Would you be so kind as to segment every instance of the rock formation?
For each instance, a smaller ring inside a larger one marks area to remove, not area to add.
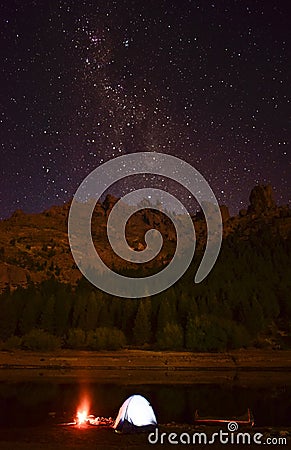
[[[276,204],[274,199],[273,190],[271,185],[256,185],[252,190],[250,194],[249,201],[250,199],[250,204],[248,208],[248,213],[251,214],[259,215],[271,212],[276,208]]]

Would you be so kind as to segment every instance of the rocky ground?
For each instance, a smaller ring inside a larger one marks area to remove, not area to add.
[[[194,433],[200,432],[206,434],[208,440],[211,440],[212,434],[218,430],[211,427],[197,428],[189,426],[180,426],[171,424],[159,426],[158,438],[159,443],[155,444],[155,436],[152,437],[152,445],[148,440],[148,434],[127,435],[117,434],[111,429],[99,429],[96,427],[81,429],[74,427],[61,427],[57,426],[28,428],[14,428],[7,430],[1,430],[0,437],[0,449],[7,450],[61,450],[66,449],[75,450],[124,450],[128,449],[133,450],[146,450],[150,448],[167,449],[180,449],[190,447],[221,449],[230,448],[240,449],[255,448],[258,446],[252,442],[250,445],[240,444],[223,444],[217,443],[205,445],[198,442],[194,445],[186,445],[181,443],[175,444],[169,443],[168,439],[169,433],[176,433],[177,436],[172,436],[173,440],[180,440],[181,434],[186,432],[192,437]],[[270,446],[272,448],[289,448],[291,443],[290,436],[290,429],[281,430],[268,428],[270,429],[245,429],[240,432],[249,432],[252,436],[256,433],[262,433],[261,441],[267,443],[267,439],[272,439]],[[166,433],[163,444],[161,444],[161,433]],[[286,441],[281,440],[279,445],[279,439],[284,438]]]

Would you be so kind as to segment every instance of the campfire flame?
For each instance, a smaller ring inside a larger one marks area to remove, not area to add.
[[[87,422],[88,418],[88,412],[89,411],[85,410],[80,411],[80,409],[77,413],[77,424],[80,425],[85,424]]]
[[[75,422],[76,420],[76,424],[80,426],[85,424],[88,422],[88,418],[90,406],[89,397],[87,393],[83,393],[82,400],[77,411],[76,417]]]
[[[96,416],[89,413],[90,409],[90,403],[88,394],[83,394],[83,398],[77,410],[76,415],[73,423],[68,423],[65,425],[74,425],[78,427],[82,427],[85,428],[90,425],[95,426],[104,426],[111,427],[114,422],[111,417],[107,418]]]

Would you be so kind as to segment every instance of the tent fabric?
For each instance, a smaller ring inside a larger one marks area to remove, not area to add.
[[[157,421],[153,410],[149,402],[143,396],[139,395],[133,395],[124,402],[119,410],[119,412],[114,424],[113,427],[116,431],[129,432],[134,432],[149,431],[157,427]]]

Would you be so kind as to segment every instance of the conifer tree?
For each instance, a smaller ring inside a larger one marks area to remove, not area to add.
[[[143,300],[140,302],[135,320],[134,325],[133,332],[133,336],[135,344],[139,346],[149,343],[151,338],[151,324],[149,316],[149,308],[147,302]]]
[[[50,295],[45,304],[43,312],[40,319],[40,328],[52,334],[55,332],[55,304],[56,300],[54,295]]]
[[[184,343],[184,335],[182,327],[176,323],[167,323],[162,330],[157,332],[157,344],[159,349],[170,350],[182,350]]]
[[[19,319],[19,323],[18,327],[21,334],[26,334],[38,325],[38,320],[40,315],[41,309],[41,299],[38,293],[32,292],[30,288],[27,292],[24,292],[25,299],[24,308],[21,315]]]
[[[89,295],[87,299],[86,310],[85,309],[84,320],[84,330],[87,331],[93,330],[97,328],[99,315],[100,311],[100,303],[98,306],[96,294],[93,290]]]

